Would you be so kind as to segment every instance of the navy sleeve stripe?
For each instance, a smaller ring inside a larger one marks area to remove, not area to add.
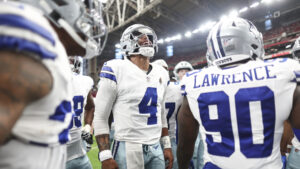
[[[51,33],[47,30],[41,26],[23,17],[17,15],[9,14],[0,14],[0,25],[7,26],[16,27],[26,29],[38,34],[51,42],[54,47],[55,44],[55,40]]]
[[[111,67],[107,66],[103,66],[102,69],[102,71],[106,71],[114,73]]]
[[[181,88],[181,92],[182,96],[186,96],[187,94],[187,92],[185,90],[185,85],[182,85]]]
[[[300,141],[300,129],[297,129],[293,128],[293,131],[298,140]]]
[[[28,41],[28,40],[16,37],[6,36],[1,36],[0,34],[0,49],[15,49],[21,51],[25,51],[32,52],[38,54],[41,58],[46,59],[55,59],[57,56],[57,54],[49,51],[43,47],[38,44],[34,42]]]
[[[100,77],[103,77],[111,80],[116,82],[117,83],[115,75],[103,72],[101,72],[100,75]]]
[[[296,78],[300,78],[300,71],[294,71]]]

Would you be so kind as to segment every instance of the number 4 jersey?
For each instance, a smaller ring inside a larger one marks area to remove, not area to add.
[[[114,118],[115,128],[115,133],[114,138],[119,141],[125,141],[143,144],[153,144],[158,142],[161,136],[162,122],[163,117],[163,125],[167,128],[165,117],[165,115],[162,116],[162,104],[167,85],[168,76],[166,71],[158,65],[152,64],[152,70],[148,74],[141,69],[129,60],[125,59],[126,60],[113,60],[108,62],[103,65],[100,75],[101,79],[99,85],[98,95],[102,97],[96,98],[96,108],[95,113],[103,113],[110,114],[110,109],[104,110],[105,105],[110,104],[108,102],[113,102],[111,106]],[[108,84],[114,91],[107,94],[116,96],[110,101],[105,98],[111,97],[101,93],[101,86],[106,84]],[[108,133],[108,130],[96,131],[95,135]]]
[[[200,125],[201,131],[206,132],[200,135],[204,136],[205,144],[205,167],[209,168],[236,169],[261,169],[270,168],[278,169],[282,168],[280,149],[280,142],[283,130],[283,122],[288,118],[291,111],[293,100],[293,94],[300,76],[300,68],[298,62],[288,59],[276,59],[264,61],[251,61],[240,66],[221,69],[215,66],[189,73],[184,77],[182,89],[185,96],[186,94],[193,115]]]

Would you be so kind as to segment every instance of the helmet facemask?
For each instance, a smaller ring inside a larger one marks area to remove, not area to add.
[[[85,58],[89,59],[100,54],[103,51],[104,43],[101,48],[101,37],[107,34],[107,30],[102,17],[102,5],[100,1],[96,0],[16,0],[19,1],[24,2],[36,7],[42,10],[44,14],[55,26],[59,28],[63,28],[76,43],[85,50]]]

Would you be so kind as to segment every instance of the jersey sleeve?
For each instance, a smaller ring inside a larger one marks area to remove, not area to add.
[[[300,65],[298,61],[291,59],[284,58],[287,60],[282,60],[282,62],[286,62],[285,66],[282,68],[285,69],[290,72],[290,81],[296,83],[298,84],[296,85],[300,85]]]
[[[100,75],[100,79],[107,79],[115,83],[117,83],[117,68],[116,64],[113,60],[111,61],[105,62],[102,68],[99,77]]]
[[[102,69],[100,76],[101,78],[98,85],[98,93],[96,97],[95,106],[96,104],[94,116],[94,121],[93,121],[95,129],[95,135],[109,134],[109,130],[108,121],[111,111],[117,95],[117,87],[116,78],[111,67],[106,64]]]
[[[11,50],[19,52],[19,51],[23,52],[32,53],[42,59],[55,59],[58,55],[55,49],[56,44],[58,39],[54,31],[50,25],[47,19],[42,15],[41,11],[30,6],[18,3],[1,3],[0,8],[0,50]]]
[[[187,94],[186,88],[187,84],[187,79],[189,78],[185,75],[182,79],[181,83],[180,81],[180,86],[181,94],[182,96],[186,96]]]

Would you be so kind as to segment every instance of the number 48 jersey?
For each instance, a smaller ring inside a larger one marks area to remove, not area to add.
[[[71,107],[71,72],[68,61],[66,52],[58,37],[48,21],[40,10],[25,4],[9,2],[0,2],[0,49],[26,53],[31,57],[44,65],[48,69],[52,76],[53,80],[53,85],[51,91],[44,97],[26,106],[20,117],[17,121],[13,128],[12,133],[13,136],[19,139],[36,145],[49,146],[54,146],[66,143],[69,138],[69,132],[68,127],[72,118]]]
[[[193,71],[184,77],[182,86],[183,92],[187,97],[189,105],[195,119],[199,122],[205,142],[205,167],[210,167],[226,169],[257,169],[282,168],[280,149],[280,142],[283,130],[283,122],[288,118],[291,111],[293,100],[293,94],[297,84],[300,82],[300,67],[298,62],[288,59],[275,59],[264,61],[251,61],[240,66],[223,69],[213,66],[206,69]]]
[[[111,106],[114,118],[115,128],[115,133],[114,138],[119,141],[125,141],[143,144],[153,144],[158,142],[161,135],[162,123],[162,119],[165,127],[167,127],[165,117],[162,113],[162,106],[168,78],[167,72],[160,66],[152,64],[152,70],[147,74],[137,66],[126,58],[125,60],[113,60],[105,63],[100,74],[99,94],[102,94],[101,100],[97,99],[95,104],[97,105],[95,112],[96,113],[105,111],[103,108],[104,106],[111,103],[106,103],[105,98],[109,98],[100,91],[102,85],[106,83],[114,89],[114,92],[108,93],[111,95],[115,95],[115,98],[108,102],[113,102]],[[99,131],[100,134],[108,133],[108,129],[107,131]],[[104,113],[109,114],[111,110],[106,110],[107,112]]]
[[[81,126],[82,128],[83,117],[82,117],[85,105],[86,105],[87,99],[86,99],[89,92],[91,90],[94,83],[91,77],[73,73],[72,77],[72,81],[73,91],[72,90],[73,98],[73,110],[74,116],[73,121],[71,125],[72,127],[70,131],[71,139],[68,143],[69,144],[70,144],[81,139]]]

